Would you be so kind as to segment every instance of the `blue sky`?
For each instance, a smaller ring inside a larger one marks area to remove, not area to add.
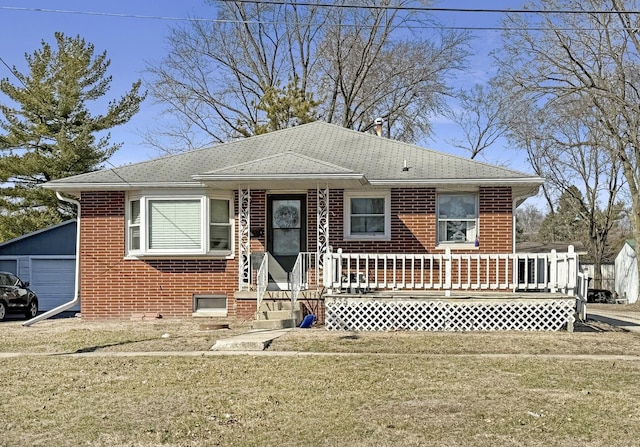
[[[21,71],[25,69],[24,54],[39,49],[41,40],[53,41],[54,32],[60,31],[69,36],[79,35],[94,44],[97,52],[106,51],[111,63],[109,72],[113,77],[111,90],[105,99],[116,99],[127,91],[133,81],[145,78],[144,69],[146,61],[160,60],[166,52],[166,37],[170,26],[182,23],[178,20],[149,19],[40,11],[36,10],[82,11],[98,13],[185,18],[192,17],[213,17],[213,7],[204,4],[204,0],[113,0],[96,2],[84,0],[0,0],[0,57],[10,66],[15,66]],[[124,142],[123,148],[110,160],[115,166],[144,160],[158,156],[156,150],[142,144],[142,134],[150,123],[158,119],[160,108],[152,104],[149,98],[143,105],[141,110],[130,122],[111,131],[113,142]],[[470,71],[459,79],[460,87],[468,86],[490,78],[490,65],[487,54],[498,43],[499,35],[498,31],[477,31]],[[437,17],[447,26],[498,26],[500,14],[439,13]],[[457,126],[438,119],[435,123],[435,137],[421,144],[430,148],[467,156],[462,152],[445,143],[455,135]],[[466,0],[450,0],[437,5],[449,8],[517,8],[521,2],[510,0],[489,0],[481,2]],[[529,171],[525,165],[516,161],[522,154],[514,157],[514,153],[496,145],[485,160],[505,164],[515,169]],[[8,69],[0,64],[0,78],[12,77]]]

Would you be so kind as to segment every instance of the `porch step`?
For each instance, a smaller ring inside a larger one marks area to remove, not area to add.
[[[279,299],[286,300],[290,300],[291,298],[291,292],[287,290],[271,290],[267,289],[264,296],[265,299],[272,299],[276,300]]]
[[[258,320],[272,320],[285,319],[292,318],[292,314],[291,310],[275,310],[273,311],[260,312],[258,315]],[[302,314],[302,310],[297,310],[293,312],[296,320],[301,319]]]
[[[256,318],[252,324],[252,329],[276,329],[291,328],[297,326],[302,320],[303,314],[300,303],[296,303],[292,319],[292,303],[289,301],[263,301],[259,309],[256,313]]]
[[[266,301],[262,301],[260,308],[258,311],[261,312],[278,311],[282,311],[286,310],[290,312],[292,308],[292,303],[289,301],[268,301],[264,300]],[[300,308],[299,303],[296,303],[296,308],[298,309]]]
[[[292,328],[296,326],[295,321],[289,318],[289,319],[263,320],[254,320],[252,324],[252,329],[272,330],[279,329]]]

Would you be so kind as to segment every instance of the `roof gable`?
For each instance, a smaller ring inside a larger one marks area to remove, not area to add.
[[[71,219],[58,224],[17,237],[0,243],[0,255],[27,255],[31,254],[44,255],[74,255],[75,253],[77,223],[75,219]]]

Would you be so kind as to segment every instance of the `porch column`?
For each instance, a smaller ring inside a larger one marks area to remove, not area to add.
[[[238,286],[239,290],[249,290],[252,280],[251,276],[250,247],[250,190],[247,188],[246,190],[238,189],[238,231],[239,251],[238,255],[239,275],[239,282]]]
[[[323,277],[324,267],[324,257],[327,253],[329,249],[329,189],[327,185],[324,189],[317,187],[317,271],[317,276],[316,281],[319,283]]]

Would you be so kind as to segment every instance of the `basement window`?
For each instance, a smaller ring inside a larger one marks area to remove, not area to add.
[[[199,315],[222,316],[227,316],[227,298],[225,294],[193,294],[193,313]]]

